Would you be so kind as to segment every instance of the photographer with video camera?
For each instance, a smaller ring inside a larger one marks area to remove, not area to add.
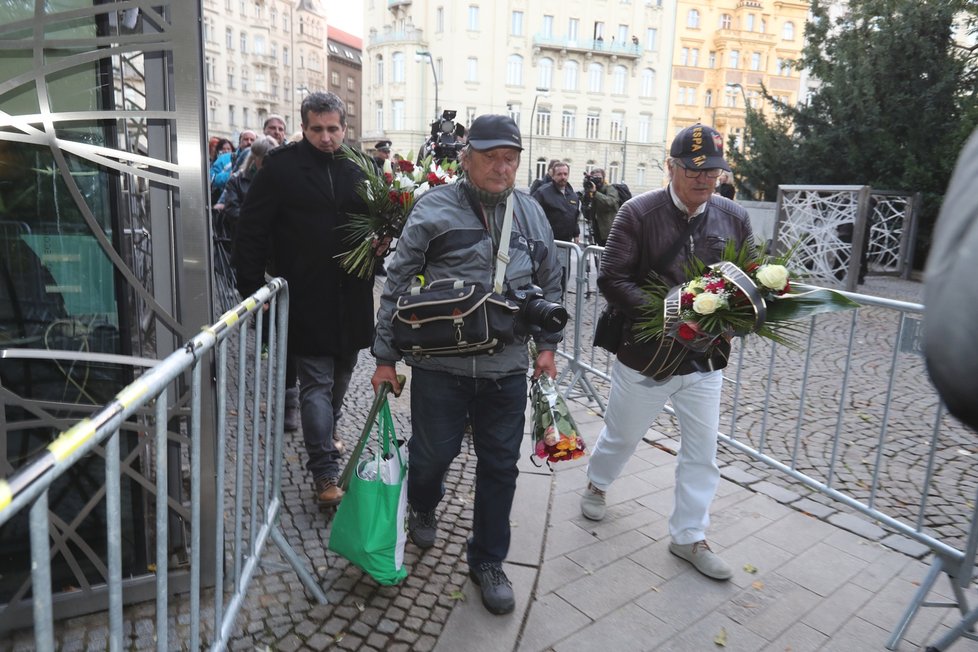
[[[464,142],[466,130],[463,126],[454,122],[458,111],[452,110],[444,110],[441,117],[430,123],[431,132],[419,153],[418,162],[430,155],[437,161],[457,161],[459,153],[464,146]]]
[[[561,296],[561,271],[551,228],[538,203],[525,193],[514,191],[522,150],[520,128],[506,115],[481,115],[470,124],[468,142],[460,152],[459,162],[464,174],[457,183],[434,187],[420,196],[406,222],[398,246],[388,266],[388,277],[380,299],[373,350],[377,365],[372,381],[376,392],[385,381],[400,391],[394,366],[403,358],[411,367],[411,409],[412,435],[409,441],[408,501],[409,505],[408,536],[422,550],[435,545],[437,532],[436,510],[444,494],[443,478],[462,447],[467,422],[471,427],[477,462],[472,530],[466,553],[470,576],[480,588],[484,606],[493,614],[508,614],[516,608],[513,588],[502,567],[510,546],[510,513],[515,490],[527,399],[527,370],[531,366],[526,344],[531,336],[539,351],[532,365],[533,377],[556,376],[555,352],[567,314],[558,303]],[[424,278],[418,294],[440,283],[478,284],[491,289],[496,265],[506,264],[502,288],[507,300],[518,307],[517,323],[525,327],[509,335],[509,343],[491,352],[405,355],[396,343],[393,319],[399,299],[415,295],[416,278]],[[508,254],[508,262],[499,262],[500,253]],[[497,251],[505,240],[509,243],[504,252]]]
[[[594,168],[589,173],[585,171],[580,197],[585,219],[589,225],[595,245],[605,246],[611,227],[621,203],[621,199],[617,190],[613,185],[604,183],[605,171],[601,168]]]

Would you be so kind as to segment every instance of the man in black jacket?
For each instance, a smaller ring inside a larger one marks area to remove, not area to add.
[[[555,240],[570,242],[576,242],[580,234],[579,218],[580,214],[580,203],[577,195],[568,182],[569,174],[569,165],[564,162],[557,162],[551,169],[552,182],[541,185],[532,195],[541,205],[553,231]]]
[[[322,506],[338,505],[344,492],[337,486],[341,454],[336,445],[336,425],[359,350],[369,346],[373,337],[373,278],[362,280],[343,271],[335,257],[347,248],[343,240],[350,215],[367,211],[354,189],[363,174],[353,162],[338,156],[346,130],[346,106],[334,93],[312,93],[301,104],[302,140],[271,151],[253,182],[241,211],[233,253],[239,291],[246,297],[263,284],[266,265],[271,260],[276,274],[288,280],[290,293],[288,353],[295,358],[299,380],[302,430],[317,502]]]
[[[731,567],[710,549],[705,539],[710,507],[720,478],[716,457],[722,372],[730,348],[727,342],[708,354],[692,354],[664,364],[658,343],[636,342],[631,327],[647,300],[641,286],[653,271],[668,288],[686,282],[684,267],[694,256],[706,264],[718,263],[728,240],[739,248],[754,243],[748,215],[738,204],[714,194],[714,184],[721,171],[729,169],[722,155],[722,138],[714,129],[698,124],[681,131],[672,144],[668,161],[670,187],[645,193],[622,206],[614,222],[602,258],[598,286],[608,301],[627,315],[622,340],[611,374],[612,383],[604,426],[594,446],[588,468],[589,483],[581,499],[581,511],[587,519],[602,520],[606,507],[605,494],[668,399],[680,420],[681,443],[676,472],[675,505],[669,521],[670,551],[710,578],[727,581],[732,575]],[[667,335],[664,339],[682,351]]]

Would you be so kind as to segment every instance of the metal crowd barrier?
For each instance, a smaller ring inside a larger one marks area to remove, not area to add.
[[[189,411],[190,560],[189,635],[178,644],[192,650],[201,650],[202,620],[207,627],[211,649],[225,649],[251,582],[270,538],[314,598],[324,605],[327,598],[313,575],[285,539],[278,524],[281,501],[286,336],[288,319],[288,295],[285,280],[274,279],[165,359],[143,373],[99,411],[59,435],[40,456],[0,483],[0,526],[22,510],[29,509],[34,631],[36,650],[55,650],[52,600],[48,492],[53,482],[100,445],[105,445],[105,490],[108,549],[105,581],[109,596],[108,648],[114,651],[123,650],[123,588],[120,525],[120,426],[142,408],[151,406],[156,496],[167,496],[168,401],[171,390],[186,382],[189,371],[191,387]],[[214,373],[217,390],[216,457],[215,523],[201,523],[201,387]],[[168,500],[155,500],[156,641],[160,652],[170,649],[168,610],[171,589],[168,585],[170,529]],[[213,527],[217,561],[213,577],[201,578],[201,531]],[[228,424],[228,392],[236,386],[236,417]],[[263,306],[267,304],[269,318],[267,350],[263,352]],[[202,584],[215,587],[202,610]],[[229,349],[237,353],[237,365],[228,364]],[[232,503],[228,518],[224,517],[226,494]],[[222,560],[232,567],[228,578]]]
[[[776,471],[831,502],[861,514],[900,535],[925,546],[933,555],[929,571],[891,635],[886,647],[894,650],[921,606],[957,607],[963,620],[933,646],[942,651],[960,636],[977,639],[969,630],[978,622],[978,609],[969,612],[964,591],[972,581],[978,544],[978,504],[968,447],[974,445],[974,432],[947,414],[927,375],[921,349],[923,305],[853,293],[844,293],[861,305],[856,310],[812,317],[797,335],[798,351],[754,337],[736,339],[725,378],[719,439],[724,462],[745,462],[762,473]],[[558,355],[562,358],[559,385],[564,396],[595,403],[603,412],[610,388],[610,369],[615,357],[592,345],[595,323],[606,303],[595,288],[602,247],[557,243],[562,255],[573,263],[565,301],[571,314]],[[927,597],[942,574],[948,577],[956,602],[927,602]]]

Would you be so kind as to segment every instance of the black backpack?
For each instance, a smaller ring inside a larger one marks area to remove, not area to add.
[[[614,183],[613,186],[617,191],[619,196],[620,203],[622,204],[633,197],[633,195],[626,183]]]

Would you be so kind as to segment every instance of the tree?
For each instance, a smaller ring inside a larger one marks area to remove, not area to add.
[[[812,20],[806,25],[806,44],[799,64],[821,82],[808,103],[793,107],[775,104],[783,112],[771,121],[758,111],[748,111],[745,153],[733,152],[737,181],[771,201],[779,184],[867,184],[879,189],[922,191],[926,197],[921,223],[922,234],[928,234],[939,209],[939,199],[948,182],[958,153],[978,121],[974,49],[961,48],[955,41],[954,23],[978,14],[975,3],[964,0],[850,0],[846,14],[832,22],[826,0],[812,0]],[[766,100],[775,101],[765,90]]]

